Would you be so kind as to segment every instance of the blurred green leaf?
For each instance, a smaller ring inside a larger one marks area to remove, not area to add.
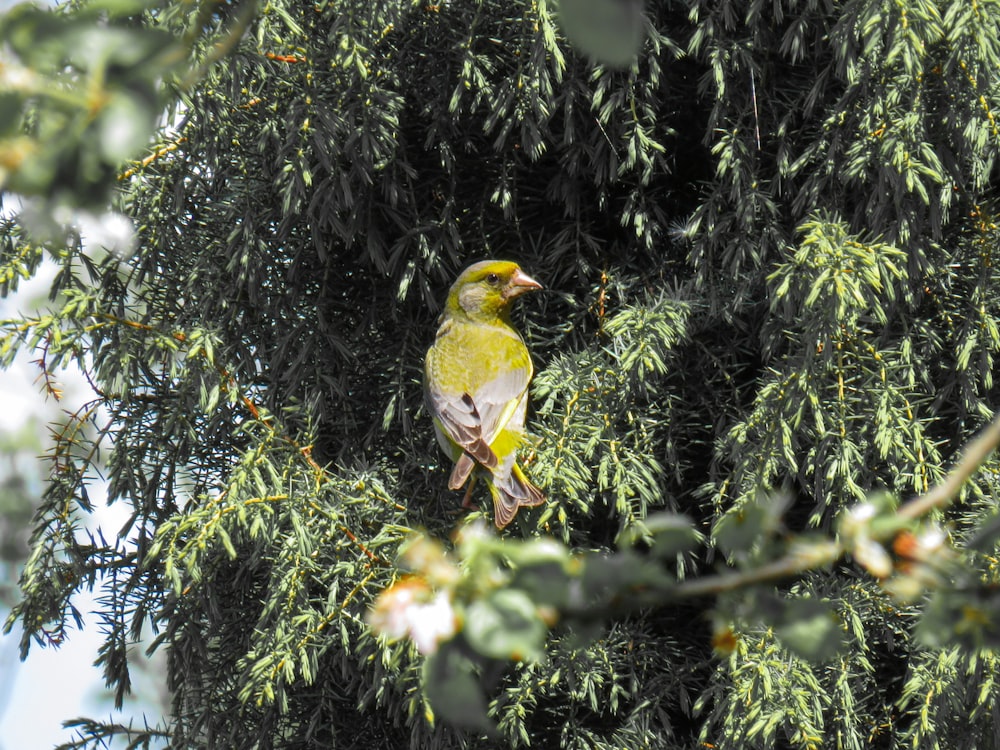
[[[564,565],[556,562],[548,562],[540,561],[536,564],[518,568],[510,583],[511,587],[520,589],[535,600],[560,609],[568,604],[570,596],[570,585],[571,579]]]
[[[584,53],[593,57],[599,62],[612,67],[625,67],[632,63],[639,51],[643,41],[643,4],[641,0],[559,0],[559,19],[564,32],[571,43]]]
[[[759,496],[754,500],[724,515],[715,526],[714,533],[716,544],[727,556],[739,553],[747,553],[755,546],[774,533],[780,526],[782,516],[791,501],[787,496],[778,493]]]
[[[839,654],[845,645],[844,634],[840,619],[830,602],[813,598],[785,598],[761,591],[754,599],[755,608],[762,620],[772,626],[777,636],[788,650],[811,662],[823,662]]]
[[[436,715],[445,721],[459,728],[490,732],[495,727],[487,714],[487,704],[476,671],[476,665],[464,654],[456,642],[447,642],[434,654],[427,657],[422,669],[422,681],[426,697]]]
[[[22,115],[23,97],[17,93],[6,91],[0,91],[0,137],[7,137],[14,134],[20,126],[22,119]]]
[[[533,602],[524,592],[508,588],[491,593],[487,598],[475,601],[467,609],[463,631],[470,645],[480,654],[496,659],[534,660],[541,656],[548,628],[540,617]]]
[[[583,649],[587,648],[606,633],[608,626],[603,618],[589,620],[571,619],[566,622],[563,638],[564,643],[570,648]]]
[[[956,643],[967,649],[995,648],[1000,646],[1000,586],[980,586],[973,588],[965,586],[936,590],[931,597],[916,629],[916,635],[920,642],[930,648],[943,648]]]
[[[650,515],[643,521],[634,524],[625,529],[618,539],[618,544],[622,546],[643,543],[649,544],[651,553],[660,559],[666,559],[691,550],[703,541],[702,536],[694,527],[690,518],[681,514],[663,512]]]
[[[641,592],[653,586],[661,590],[667,590],[675,581],[658,560],[643,557],[629,551],[625,551],[614,555],[596,554],[586,557],[580,580],[583,601],[575,604],[586,606],[603,607],[632,593]]]
[[[100,116],[100,148],[105,159],[112,163],[122,162],[139,151],[147,142],[155,122],[156,110],[146,101],[130,93],[115,92],[103,109]]]
[[[966,545],[969,549],[984,553],[993,551],[1000,540],[1000,514],[996,514],[982,522],[971,536]]]
[[[145,0],[92,0],[81,3],[81,8],[113,18],[125,16],[131,16],[155,7],[156,3]]]
[[[570,570],[578,565],[574,560],[568,548],[552,541],[538,539],[519,544],[505,545],[504,556],[514,570],[509,586],[523,591],[535,601],[543,601],[554,607],[564,607],[569,600]]]
[[[504,555],[514,566],[521,568],[539,565],[555,564],[562,566],[568,565],[571,561],[572,557],[568,548],[549,539],[537,539],[518,544],[512,544],[504,546]]]
[[[164,28],[138,23],[143,13],[154,6],[130,0],[115,0],[48,9],[22,3],[0,17],[0,42],[8,51],[0,98],[0,188],[86,208],[106,205],[124,162],[137,157],[150,140],[171,93],[164,84],[187,63],[190,42]]]

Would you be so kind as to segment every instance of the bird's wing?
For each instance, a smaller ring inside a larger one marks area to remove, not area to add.
[[[508,428],[515,432],[520,432],[523,427],[527,401],[527,391],[531,376],[530,358],[525,366],[512,368],[482,385],[471,397],[481,419],[483,439],[490,445],[501,430]]]
[[[500,460],[490,447],[497,434],[506,427],[518,432],[522,429],[526,407],[527,387],[531,373],[530,368],[516,368],[502,374],[478,388],[473,396],[467,393],[456,396],[430,385],[427,390],[428,402],[441,427],[456,445],[474,458],[476,462],[491,470],[498,466]]]
[[[432,412],[436,416],[441,427],[456,445],[469,454],[479,463],[491,469],[497,466],[498,459],[489,446],[489,441],[484,438],[481,415],[470,394],[464,393],[457,397],[432,386],[427,389],[427,399]]]

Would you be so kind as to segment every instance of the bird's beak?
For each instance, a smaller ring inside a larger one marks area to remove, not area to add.
[[[542,285],[519,269],[513,274],[504,292],[504,296],[509,299],[516,297],[526,292],[544,288]]]

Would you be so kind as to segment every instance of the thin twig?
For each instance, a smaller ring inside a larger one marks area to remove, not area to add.
[[[739,589],[750,585],[777,581],[789,578],[811,569],[823,567],[832,564],[842,557],[845,551],[841,544],[831,543],[824,549],[820,545],[807,556],[793,553],[758,568],[742,571],[729,571],[715,575],[703,577],[680,583],[669,592],[670,598],[682,599],[723,593]]]
[[[798,551],[755,569],[728,571],[680,583],[666,592],[670,600],[719,594],[756,584],[776,581],[793,577],[804,572],[834,563],[849,551],[842,543],[831,542],[824,548],[821,544],[810,545],[808,554]],[[993,451],[1000,445],[1000,412],[992,422],[975,438],[965,446],[958,461],[941,482],[899,508],[894,515],[902,523],[886,525],[886,536],[894,536],[905,521],[916,521],[936,509],[945,507],[957,497],[962,487],[982,465]],[[886,539],[872,535],[878,542]]]
[[[978,436],[965,446],[958,462],[941,482],[922,495],[908,502],[899,508],[896,514],[901,520],[917,520],[936,508],[942,508],[950,504],[959,493],[963,484],[978,470],[989,456],[1000,444],[1000,412],[993,420]]]
[[[750,71],[751,83],[752,101],[753,105],[755,133],[757,150],[761,151],[761,145],[758,110],[755,82],[755,76],[752,67]]]

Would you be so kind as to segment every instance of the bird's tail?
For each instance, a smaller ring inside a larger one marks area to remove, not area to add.
[[[543,492],[529,481],[516,462],[507,477],[499,477],[494,474],[490,486],[494,507],[496,527],[501,529],[510,523],[517,513],[520,507],[533,507],[543,504],[546,498]]]

